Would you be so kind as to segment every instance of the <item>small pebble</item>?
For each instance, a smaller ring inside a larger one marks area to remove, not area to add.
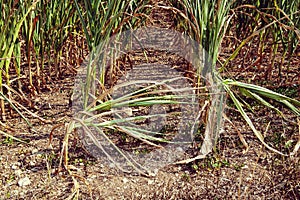
[[[18,169],[16,170],[14,171],[16,172],[14,172],[17,177],[20,177],[22,173],[22,170]]]
[[[13,196],[19,195],[19,191],[17,190],[12,190],[11,193],[12,197]]]
[[[183,148],[179,147],[178,148],[177,146],[176,151],[183,152],[184,151]]]
[[[114,168],[115,166],[115,164],[114,163],[110,163],[109,166],[110,168]]]
[[[18,181],[18,185],[21,187],[30,185],[31,183],[30,179],[28,177],[24,177],[26,178],[23,178]]]
[[[36,163],[34,161],[30,161],[30,166],[35,166]]]
[[[34,154],[38,153],[38,149],[33,149],[32,152],[32,154]]]
[[[11,169],[16,170],[18,167],[15,165],[13,165],[12,164]]]
[[[98,178],[97,177],[97,175],[93,175],[89,178],[94,179]]]
[[[125,184],[129,182],[130,181],[126,178],[123,178],[123,183],[125,183]]]

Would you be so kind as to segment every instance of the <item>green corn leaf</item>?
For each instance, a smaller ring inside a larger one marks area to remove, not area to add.
[[[265,100],[260,96],[250,91],[245,89],[246,88],[241,88],[241,91],[242,89],[244,95],[254,99],[256,100],[263,105],[274,110],[280,115],[283,117],[284,117],[283,113],[272,105]]]
[[[286,96],[275,92],[266,88],[252,84],[244,83],[238,81],[234,81],[229,79],[225,80],[222,82],[226,85],[233,85],[238,87],[242,87],[247,89],[255,93],[257,93],[268,98],[278,101],[282,101],[285,100],[295,104],[295,105],[300,106],[300,102],[297,100]]]
[[[288,101],[286,100],[281,100],[280,102],[284,104],[293,111],[296,115],[300,116],[300,112],[298,108],[297,108],[292,104]]]
[[[228,93],[237,109],[240,113],[244,119],[250,127],[256,136],[265,147],[272,151],[277,153],[281,155],[286,155],[281,152],[271,147],[266,143],[265,143],[263,135],[257,130],[251,120],[246,113],[242,107],[242,106],[238,100],[228,86],[229,85],[224,85],[224,87],[227,92]]]
[[[145,140],[161,142],[167,143],[171,143],[171,142],[165,139],[151,136],[143,133],[143,130],[139,131],[138,129],[132,129],[131,127],[125,126],[118,126],[122,131],[126,130],[127,133],[130,132],[130,135],[133,136],[138,139],[145,139]],[[155,146],[157,145],[153,144],[151,145]]]
[[[146,115],[131,117],[124,118],[120,119],[116,119],[108,121],[107,121],[100,123],[94,123],[95,126],[99,127],[103,127],[116,125],[120,123],[126,123],[126,122],[142,120],[148,119],[154,117],[164,117],[168,115],[166,114],[156,114],[154,115]],[[88,123],[86,119],[85,122],[87,122]]]

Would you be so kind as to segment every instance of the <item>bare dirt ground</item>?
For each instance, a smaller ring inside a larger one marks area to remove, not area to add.
[[[73,192],[79,191],[78,195],[79,199],[300,199],[300,162],[298,154],[292,157],[281,156],[268,150],[260,143],[229,101],[227,102],[226,114],[232,123],[225,120],[216,151],[205,158],[186,165],[170,165],[160,170],[155,177],[146,177],[121,173],[101,163],[87,153],[76,136],[72,135],[70,139],[69,162],[72,168],[73,177],[65,170],[58,170],[62,141],[65,131],[64,124],[72,118],[69,101],[75,75],[66,71],[61,79],[53,79],[48,86],[52,91],[46,91],[34,97],[37,108],[34,112],[50,122],[45,123],[33,118],[33,128],[29,129],[22,119],[13,114],[6,123],[5,130],[17,137],[29,141],[28,145],[18,142],[0,135],[0,199],[68,199]],[[281,106],[279,107],[287,116],[288,121],[276,116],[272,110],[265,109],[251,100],[247,99],[256,111],[249,114],[258,129],[264,133],[267,142],[277,149],[289,154],[300,137],[299,125],[296,118]],[[250,67],[242,71],[238,66],[240,59],[231,64],[224,76],[230,77],[237,77],[244,81],[250,81],[276,90],[280,92],[290,92],[293,97],[299,100],[299,64],[299,56],[292,59],[293,63],[288,71],[284,68],[282,74],[289,74],[279,81],[274,71],[268,81],[261,81],[265,75],[264,66],[258,71]],[[156,11],[152,16],[154,21],[163,22],[167,21],[166,26],[170,26],[171,17],[169,11],[164,15],[158,15]],[[52,148],[49,145],[49,135],[53,127],[62,125],[53,132]],[[245,145],[241,142],[240,136],[242,135],[250,148],[246,149]],[[230,49],[223,48],[221,56],[227,54]]]

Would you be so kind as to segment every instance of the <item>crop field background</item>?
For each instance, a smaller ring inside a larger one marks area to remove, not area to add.
[[[300,199],[300,43],[300,0],[246,0],[148,0],[144,1],[130,0],[66,0],[60,1],[44,0],[28,1],[14,0],[1,1],[0,26],[0,199],[204,199]],[[177,150],[168,155],[166,148],[188,142],[173,141],[180,129],[186,113],[192,116],[183,126],[192,140],[181,156]],[[141,164],[134,158],[158,151],[164,152],[156,158],[157,163],[148,160]],[[150,48],[157,45],[162,49]],[[173,71],[181,77],[174,76]],[[166,85],[175,80],[174,84]]]

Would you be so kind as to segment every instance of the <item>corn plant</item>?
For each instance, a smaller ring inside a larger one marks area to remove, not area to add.
[[[84,11],[81,10],[80,6],[76,0],[75,2],[81,21],[88,45],[89,51],[94,54],[98,54],[96,48],[101,49],[99,45],[103,45],[112,35],[141,25],[142,21],[145,17],[140,17],[146,14],[145,10],[142,6],[148,2],[139,3],[133,0],[124,2],[115,0],[110,2],[98,0],[93,1],[84,1]],[[103,85],[105,82],[104,78],[105,70],[102,70],[103,74],[101,76],[100,81]],[[86,89],[91,88],[87,85],[91,82],[88,78]],[[92,54],[90,60],[94,59]],[[87,71],[90,72],[89,65]],[[110,68],[111,72],[113,71],[113,68]],[[85,103],[86,105],[86,98]]]
[[[47,43],[43,45],[49,49],[43,50],[49,53],[52,49],[54,56],[54,69],[51,68],[51,65],[49,65],[49,75],[53,74],[58,77],[61,73],[59,64],[60,65],[62,57],[62,48],[71,33],[77,28],[79,19],[76,10],[76,8],[73,1],[65,0],[61,2],[52,1],[41,4],[41,11],[40,15],[41,21],[41,31],[45,37],[41,40]],[[48,54],[48,58],[52,55]]]
[[[53,75],[58,76],[61,74],[59,64],[60,66],[62,55],[62,49],[63,45],[71,33],[75,28],[76,23],[78,20],[75,7],[71,1],[67,0],[61,2],[53,1],[45,1],[43,0],[38,3],[35,11],[30,13],[25,22],[22,30],[22,34],[26,42],[26,55],[28,64],[29,76],[29,85],[32,92],[40,89],[41,82],[45,82],[46,77],[40,76],[44,69],[45,62],[47,61],[49,70],[48,71],[49,79]],[[33,57],[37,68],[33,71],[31,62]],[[37,83],[35,88],[33,81],[33,77]],[[23,13],[27,12],[27,8],[23,8]],[[54,70],[52,67],[54,64]]]
[[[0,23],[1,30],[0,35],[0,44],[1,48],[0,53],[0,100],[1,117],[4,122],[6,119],[5,102],[21,116],[26,122],[30,127],[31,125],[28,120],[18,108],[16,105],[18,103],[11,99],[11,94],[13,93],[18,95],[18,92],[13,89],[11,85],[12,81],[17,81],[17,85],[20,90],[21,84],[20,80],[21,76],[21,48],[19,36],[21,27],[32,10],[34,10],[38,1],[28,4],[22,2],[12,1],[0,1],[1,8]],[[25,142],[21,140],[12,136],[5,132],[1,131],[0,133],[6,136],[16,140],[20,142]],[[22,13],[21,7],[27,7],[28,9],[27,13]],[[16,76],[11,78],[10,74],[14,69]]]
[[[106,148],[101,146],[99,137],[108,142],[112,148],[119,152],[122,158],[126,159],[130,164],[135,162],[129,159],[126,155],[122,154],[118,147],[103,132],[104,129],[117,130],[124,132],[149,144],[155,145],[150,141],[156,139],[141,130],[134,130],[119,124],[126,122],[149,118],[147,116],[131,117],[120,120],[112,120],[108,117],[113,114],[117,114],[121,111],[111,111],[115,108],[126,105],[136,106],[142,104],[145,106],[157,104],[159,102],[163,104],[171,104],[175,100],[160,98],[141,98],[136,101],[129,101],[129,97],[121,97],[117,99],[111,99],[109,85],[106,75],[113,75],[115,69],[117,56],[113,50],[109,54],[106,49],[111,37],[117,38],[122,31],[134,29],[142,25],[145,20],[147,12],[145,8],[146,2],[139,2],[134,0],[122,1],[115,0],[109,1],[105,1],[97,0],[80,2],[75,0],[75,4],[86,39],[90,53],[89,58],[82,72],[79,72],[79,77],[83,78],[83,82],[75,83],[76,91],[74,95],[79,95],[79,110],[75,110],[76,114],[73,121],[68,124],[63,150],[65,157],[67,156],[67,145],[68,135],[76,129],[81,129],[92,141],[95,146],[110,159],[109,153]],[[119,44],[115,43],[111,48],[119,49]],[[110,67],[106,67],[109,62]],[[157,138],[156,141],[162,141]]]
[[[51,67],[51,57],[55,57],[54,63],[58,64],[61,57],[61,50],[63,44],[72,30],[74,30],[74,26],[78,21],[75,14],[75,9],[71,1],[67,1],[61,2],[37,0],[38,1],[1,1],[1,11],[0,24],[1,30],[0,37],[1,53],[0,66],[1,71],[0,76],[0,92],[1,116],[4,122],[6,117],[5,107],[11,108],[17,112],[26,122],[31,128],[32,126],[26,117],[25,113],[38,119],[44,122],[48,121],[33,113],[20,103],[27,102],[30,107],[31,101],[27,98],[22,90],[23,86],[28,85],[21,81],[24,77],[28,80],[30,91],[33,94],[40,89],[40,82],[46,78],[41,76],[46,61]],[[26,71],[22,62],[20,61],[27,57],[28,75],[29,76],[25,77]],[[55,67],[55,74],[59,73],[58,67]],[[48,52],[48,61],[44,55]],[[20,99],[17,101],[14,99],[16,96]],[[4,132],[0,132],[7,136],[9,135]],[[33,60],[36,65],[33,65]],[[49,73],[50,76],[54,73]]]
[[[221,93],[218,95],[210,95],[210,118],[208,124],[213,124],[206,127],[205,137],[205,141],[209,140],[210,145],[206,145],[206,149],[201,150],[202,156],[210,152],[213,147],[214,147],[219,136],[219,130],[222,120],[223,105],[225,100],[222,91],[221,77],[216,70],[215,66],[217,62],[217,57],[222,39],[226,31],[228,18],[228,14],[230,6],[230,1],[194,1],[185,0],[181,1],[171,1],[174,7],[178,8],[179,12],[177,21],[181,24],[187,24],[184,29],[186,34],[191,36],[196,41],[201,44],[204,50],[201,54],[203,57],[199,60],[205,61],[197,66],[198,84],[199,86],[203,84],[209,87],[213,86],[217,91],[211,91]]]
[[[287,70],[289,70],[290,60],[295,51],[296,48],[299,43],[299,32],[297,28],[299,25],[299,15],[300,17],[299,9],[300,1],[298,0],[289,2],[289,1],[273,1],[234,1],[232,8],[238,19],[238,24],[236,20],[230,25],[235,25],[238,33],[237,35],[240,39],[252,43],[255,36],[259,35],[260,40],[258,50],[259,48],[259,64],[260,66],[263,59],[263,53],[266,49],[266,46],[270,45],[269,62],[265,74],[265,78],[268,79],[274,68],[275,62],[275,57],[278,53],[282,53],[281,60],[278,64],[278,75],[280,79],[282,76],[281,72],[285,60],[288,60],[288,65]],[[280,46],[284,50],[281,52],[277,52]],[[240,48],[237,48],[234,54],[236,56]],[[241,33],[247,32],[247,35],[243,36]],[[247,43],[243,41],[241,45],[243,46]],[[258,30],[257,34],[251,34],[256,32]]]
[[[232,5],[232,1],[205,1],[207,0],[199,1],[191,1],[187,0],[185,1],[173,1],[173,5],[181,10],[180,20],[184,21],[188,26],[184,28],[190,36],[203,45],[204,49],[211,55],[212,59],[211,65],[203,67],[204,66],[199,66],[200,71],[206,73],[207,71],[216,72],[215,66],[222,39],[226,32],[227,26],[230,22],[232,15],[229,15],[230,7]],[[216,73],[213,74],[220,79],[225,90],[234,103],[236,107],[253,131],[259,140],[269,149],[282,155],[284,154],[266,144],[262,135],[255,127],[245,111],[243,103],[237,97],[233,89],[233,85],[239,88],[247,97],[251,97],[257,101],[268,107],[280,111],[263,98],[266,98],[274,100],[284,104],[298,116],[300,113],[298,107],[300,102],[296,100],[256,85],[243,83],[231,80],[224,80]],[[248,43],[253,37],[262,33],[266,30],[271,27],[283,26],[283,20],[290,24],[290,29],[297,35],[299,32],[293,22],[289,19],[299,12],[292,9],[290,10],[290,15],[285,14],[275,1],[276,7],[275,11],[280,12],[280,19],[273,18],[272,22],[266,21],[264,26],[260,27],[259,29],[253,28],[253,33],[247,36],[228,59],[223,64],[223,68],[231,60],[235,58],[241,47]],[[264,8],[268,9],[268,4],[264,1],[254,1],[262,6],[267,6]],[[274,33],[274,40],[278,38],[278,33]],[[253,8],[253,6],[246,5],[247,8]],[[292,38],[293,47],[295,44]],[[257,22],[252,24],[256,26]],[[238,5],[241,2],[237,1]],[[294,4],[298,6],[299,8],[299,4]]]
[[[1,68],[0,79],[0,90],[1,94],[8,95],[8,99],[10,98],[11,90],[10,83],[11,85],[10,74],[10,69],[12,65],[12,59],[15,64],[15,69],[17,76],[16,80],[20,79],[21,71],[20,66],[21,52],[20,48],[21,48],[19,36],[20,30],[26,19],[26,18],[35,8],[38,1],[31,3],[33,4],[28,4],[14,1],[10,1],[5,3],[1,2],[2,11],[1,14],[1,32],[0,36],[1,40],[0,41],[0,45],[2,46],[1,51],[0,70]],[[5,110],[4,101],[5,100],[1,99],[1,111],[2,117],[5,117]],[[22,8],[23,6],[28,8],[26,12],[22,14]],[[5,94],[4,93],[3,86],[6,86],[6,90]],[[20,86],[20,82],[18,80],[18,85]],[[3,73],[5,78],[3,81]]]

